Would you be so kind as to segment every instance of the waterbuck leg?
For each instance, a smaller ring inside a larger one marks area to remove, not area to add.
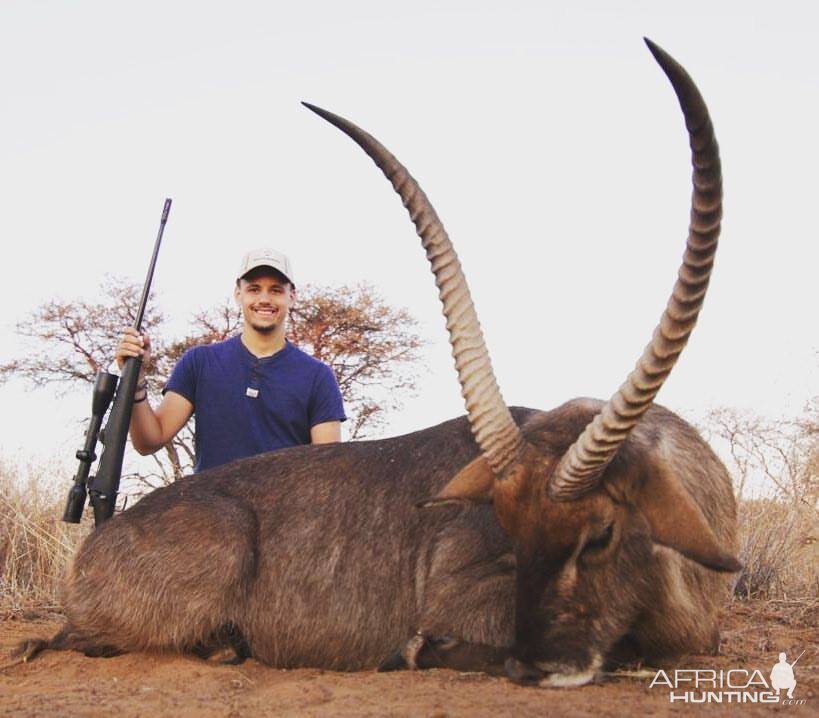
[[[82,651],[86,657],[97,658],[109,658],[121,655],[125,652],[115,646],[109,645],[89,645],[89,647],[76,649]]]
[[[31,660],[44,650],[75,650],[83,653],[89,657],[111,657],[119,655],[124,652],[115,646],[100,643],[84,635],[68,623],[50,639],[29,639],[22,642],[12,651],[12,656],[18,658],[23,662]]]
[[[400,650],[383,660],[378,668],[378,672],[386,672],[400,670],[415,669],[419,668],[417,659],[427,639],[419,632],[407,641],[407,642]]]
[[[635,638],[629,634],[617,641],[607,654],[605,663],[605,667],[609,670],[614,670],[621,667],[630,666],[641,663],[644,659],[644,653]]]
[[[448,636],[442,637],[428,636],[418,633],[410,639],[401,650],[384,660],[378,668],[380,672],[408,669],[448,668],[460,671],[478,671],[494,675],[504,675],[504,663],[509,654],[508,650],[483,644],[470,643]]]
[[[409,667],[401,652],[399,651],[385,658],[379,665],[377,669],[378,672],[389,672],[408,669]]]
[[[478,671],[492,675],[504,675],[504,663],[509,654],[508,649],[500,648],[484,644],[471,643],[448,637],[442,638],[428,638],[421,650],[416,660],[420,668],[442,667],[462,671]]]
[[[206,640],[198,643],[191,650],[196,656],[204,660],[212,660],[224,665],[239,665],[252,655],[250,647],[242,633],[236,625],[231,623],[221,627]]]

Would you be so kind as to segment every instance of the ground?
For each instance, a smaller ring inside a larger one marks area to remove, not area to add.
[[[0,716],[114,716],[125,718],[141,716],[210,717],[271,715],[280,716],[471,716],[639,716],[698,715],[706,711],[703,706],[670,703],[668,687],[648,688],[656,671],[646,669],[605,677],[601,683],[578,689],[543,689],[518,687],[503,679],[445,670],[380,674],[374,672],[340,673],[311,669],[273,670],[251,660],[239,666],[220,665],[185,656],[162,654],[134,654],[95,660],[73,652],[47,652],[28,663],[13,663],[9,651],[23,638],[51,635],[59,624],[59,617],[28,614],[0,621]],[[797,682],[794,698],[806,702],[795,705],[710,705],[708,715],[819,715],[819,601],[734,602],[724,613],[722,650],[720,656],[688,656],[677,667],[760,670],[766,679],[781,650],[787,652],[789,662],[805,650],[794,671]]]

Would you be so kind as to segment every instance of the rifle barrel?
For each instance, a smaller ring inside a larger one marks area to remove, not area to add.
[[[172,202],[172,198],[166,198],[161,218],[160,224],[148,270],[146,281],[144,285],[137,312],[133,329],[140,330],[146,308],[152,280],[158,255],[159,249]]]

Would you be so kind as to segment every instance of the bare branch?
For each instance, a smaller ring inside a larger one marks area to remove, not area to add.
[[[288,339],[334,368],[349,419],[348,432],[352,440],[371,435],[383,426],[385,413],[400,408],[404,398],[414,395],[422,340],[415,332],[416,323],[406,310],[389,307],[370,285],[332,288],[306,285],[299,288],[299,301],[291,312]],[[66,390],[79,383],[92,384],[99,369],[109,365],[124,329],[133,324],[141,288],[110,276],[102,283],[98,302],[54,300],[43,304],[17,325],[17,333],[29,340],[31,351],[0,366],[0,383],[17,376],[36,388],[54,384]],[[151,395],[159,394],[178,360],[191,347],[225,340],[242,330],[241,315],[230,297],[223,304],[195,313],[188,334],[180,339],[167,339],[162,333],[163,318],[151,296],[142,329],[152,338],[152,360],[145,373]],[[191,471],[195,462],[193,422],[152,457],[156,469],[127,475],[141,490],[137,494],[170,483]]]

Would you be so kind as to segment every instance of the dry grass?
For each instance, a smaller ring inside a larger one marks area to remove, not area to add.
[[[816,599],[819,594],[819,530],[816,510],[802,503],[765,499],[740,501],[739,510],[740,560],[744,567],[735,584],[735,595],[740,598],[795,599]]]
[[[0,619],[33,610],[42,611],[60,610],[59,596],[60,582],[78,543],[91,527],[86,521],[79,527],[61,522],[68,486],[63,490],[44,488],[44,482],[37,478],[49,473],[43,468],[35,470],[11,466],[4,463],[0,465]]]

